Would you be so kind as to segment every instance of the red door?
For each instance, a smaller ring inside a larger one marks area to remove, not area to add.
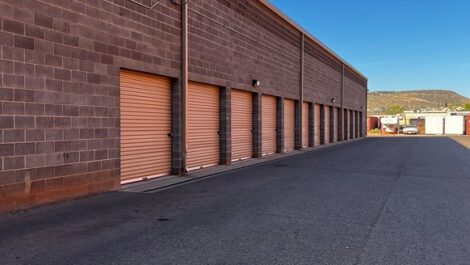
[[[466,134],[469,135],[470,135],[470,116],[466,116]]]

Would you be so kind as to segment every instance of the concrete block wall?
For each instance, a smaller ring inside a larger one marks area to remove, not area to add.
[[[190,79],[206,83],[241,89],[299,100],[301,46],[301,33],[257,1],[247,0],[191,0],[189,6],[189,27]],[[251,83],[252,79],[260,80],[262,85],[258,88],[254,88]]]
[[[44,203],[73,198],[88,194],[118,189],[120,185],[120,117],[119,103],[120,89],[119,73],[121,69],[130,69],[172,78],[172,173],[181,173],[182,146],[181,101],[181,7],[169,0],[163,0],[151,10],[126,0],[32,0],[28,1],[1,1],[0,10],[0,211],[21,209]],[[282,97],[300,100],[301,79],[302,33],[257,0],[191,0],[189,4],[189,79],[218,86],[225,89],[225,103],[230,104],[230,89],[235,88],[255,92],[259,103],[262,93],[279,97],[278,152],[283,150]],[[367,81],[346,66],[345,76],[342,72],[343,63],[307,37],[305,43],[304,101],[331,105],[331,99],[335,97],[334,107],[343,107],[358,111],[365,105]],[[221,147],[223,163],[230,163],[229,139],[230,131],[229,124],[221,123]],[[252,87],[252,79],[261,80],[261,87]],[[260,145],[255,145],[255,156],[260,155]],[[230,108],[221,109],[221,114],[230,114]],[[254,137],[260,143],[259,135]]]
[[[308,113],[309,119],[309,126],[308,124],[309,130],[309,142],[308,146],[311,147],[315,146],[314,145],[315,134],[314,125],[314,104],[310,103],[309,104],[309,109],[308,107],[309,115]]]
[[[344,140],[344,122],[343,117],[344,119],[344,114],[341,108],[339,108],[338,111],[337,130],[338,135],[338,139],[336,139],[340,142]]]
[[[276,142],[276,152],[279,153],[283,153],[284,151],[284,98],[278,97],[277,100],[277,109],[276,107],[277,113],[277,124],[276,129],[277,133]]]
[[[319,46],[312,42],[313,41],[306,40],[305,47],[305,80],[304,97],[310,100],[310,99],[319,104],[325,104],[337,107],[341,107],[341,96],[342,86],[341,82],[342,74],[342,65],[340,61],[320,50]],[[336,103],[330,103],[333,98],[335,99]]]
[[[321,105],[320,108],[320,144],[322,145],[327,144],[326,139],[326,126],[328,126],[326,123],[325,109],[325,105]]]
[[[0,43],[1,47],[0,70],[1,74],[0,93],[0,211],[20,209],[40,204],[120,188],[119,98],[120,91],[119,74],[121,67],[174,77],[179,77],[180,51],[180,18],[179,7],[165,1],[154,10],[149,10],[126,1],[69,1],[34,0],[30,1],[1,1],[0,6]]]
[[[345,72],[344,87],[344,95],[345,93],[344,102],[344,107],[351,110],[361,112],[363,113],[367,108],[367,100],[366,102],[367,94],[367,83],[363,79],[361,82],[360,76],[349,70]],[[366,116],[368,115],[363,115],[360,123],[362,127],[361,127],[365,132]]]
[[[231,122],[232,118],[231,109],[231,89],[223,87],[220,88],[220,127],[219,131],[220,143],[220,165],[230,165],[232,160],[231,137]]]
[[[294,143],[295,149],[302,149],[302,136],[303,138],[302,131],[302,106],[303,102],[297,101],[295,103],[295,131],[294,135],[295,139],[295,145]]]
[[[253,96],[253,158],[261,158],[262,156],[262,95],[259,93],[254,93]]]

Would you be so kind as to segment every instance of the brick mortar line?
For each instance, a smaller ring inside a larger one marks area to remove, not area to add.
[[[155,28],[139,22],[128,17],[118,16],[118,13],[114,13],[110,12],[105,9],[101,8],[91,5],[89,5],[83,2],[79,2],[79,3],[89,8],[101,10],[99,11],[112,15],[113,17],[117,17],[125,19],[139,25],[141,25],[153,30],[155,30]],[[103,1],[117,7],[125,9],[137,15],[146,17],[154,21],[157,21],[170,27],[177,29],[171,24],[166,23],[158,20],[158,16],[154,17],[150,17],[147,12],[143,13],[138,12],[125,6],[125,4],[121,6],[117,4],[112,1]],[[86,13],[81,13],[74,10],[69,6],[69,9],[65,8],[61,5],[52,5],[48,2],[45,2],[41,0],[37,0],[37,1],[50,7],[52,7],[67,11],[68,12],[87,17],[91,19],[96,19],[95,17],[91,16]],[[156,11],[153,11],[159,15],[162,15],[172,20],[180,22],[180,19],[169,16],[163,12],[154,10]],[[110,22],[106,24],[117,25],[111,22]],[[145,34],[143,35],[152,36],[154,35]],[[77,23],[79,26],[83,24]]]
[[[216,24],[225,28],[242,36],[248,39],[261,45],[266,48],[275,52],[289,59],[293,62],[299,62],[301,58],[294,58],[286,54],[285,54],[278,50],[274,48],[268,46],[252,38],[244,33],[241,32],[223,24],[223,23],[217,21],[191,8],[188,9],[191,10],[191,11],[211,21]],[[297,48],[299,47],[294,47]]]
[[[55,44],[59,44],[67,47],[76,48],[86,51],[95,52],[101,55],[102,54],[108,55],[114,57],[119,56],[117,57],[141,62],[147,64],[154,65],[153,63],[149,63],[139,60],[137,60],[119,55],[112,55],[108,53],[97,52],[93,49],[88,49],[84,47],[70,45],[62,42],[58,42],[25,35],[27,33],[20,34],[9,32],[11,34],[15,36],[24,36],[30,38],[48,42]],[[148,26],[126,17],[120,16],[117,14],[112,13],[96,7],[81,3],[85,6],[105,12],[115,17],[118,17],[146,27],[155,31],[166,33],[165,31]],[[14,21],[26,25],[30,25],[38,27],[44,30],[50,30],[50,31],[71,36],[76,36],[76,35],[51,28],[44,27],[39,25],[28,23],[21,20],[18,20],[13,17],[8,17],[8,20]],[[97,19],[84,13],[79,13],[72,9],[66,9],[59,5],[52,5],[48,3],[40,1],[39,2],[53,8],[55,8],[75,14],[78,16],[84,16],[90,19]],[[106,31],[101,31],[96,28],[91,28],[79,21],[75,22],[58,18],[53,18],[62,21],[95,31],[99,32],[106,35],[113,35]],[[151,38],[152,39],[158,39],[153,35],[148,34],[144,31],[136,31],[139,29],[129,28],[129,33],[136,32]],[[119,45],[115,43],[113,45],[121,49],[129,51],[137,51],[139,50],[129,48],[125,45]],[[80,38],[94,42],[98,42],[103,44],[102,40],[93,39],[80,35]],[[139,13],[127,8],[124,6],[120,6],[111,2],[111,4],[130,11],[140,15],[144,14]],[[156,18],[148,18],[173,28],[173,25],[163,22]],[[104,20],[106,24],[118,27],[122,27],[124,26],[105,20]],[[135,41],[131,36],[117,36],[125,40]],[[57,56],[69,58],[74,58],[69,56],[68,57],[64,56],[56,55]],[[46,64],[34,64],[30,64],[42,66]],[[63,69],[68,69],[64,68],[52,67],[54,68]],[[14,62],[20,62],[22,61],[17,61],[7,60]],[[107,65],[107,64],[95,62],[95,63]],[[161,12],[157,12],[160,14],[165,14]],[[143,43],[141,40],[139,43]],[[50,53],[44,53],[45,55]],[[51,55],[55,55],[53,52]],[[84,72],[83,70],[78,72]]]

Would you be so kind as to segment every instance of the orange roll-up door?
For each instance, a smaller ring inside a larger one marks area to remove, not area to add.
[[[253,123],[253,97],[251,92],[249,92],[238,90],[232,90],[231,95],[231,127],[232,161],[235,161],[252,157],[253,153],[253,135],[252,131]]]
[[[319,140],[321,139],[320,134],[321,115],[320,111],[321,106],[317,104],[315,104],[314,107],[314,135],[315,133],[314,139],[315,137],[314,141],[315,145],[320,145],[321,141]]]
[[[284,151],[289,151],[294,149],[295,147],[295,100],[285,99],[284,102]]]
[[[187,106],[187,110],[188,114],[187,119],[187,164],[188,170],[190,170],[217,165],[219,164],[220,144],[219,139],[220,117],[220,92],[218,87],[194,82],[190,82],[188,87]]]
[[[277,134],[276,130],[277,124],[277,97],[264,95],[262,97],[262,151],[263,155],[266,155],[276,153],[276,144]]]
[[[120,132],[121,176],[121,180],[124,182],[155,177],[165,175],[169,175],[171,170],[171,139],[168,134],[171,133],[171,81],[167,78],[142,73],[123,70],[120,75],[120,110],[121,128]]]
[[[324,106],[324,112],[325,118],[324,116],[325,122],[325,142],[326,144],[330,143],[330,111],[330,107],[328,106]]]
[[[309,103],[305,102],[303,102],[302,108],[302,147],[308,147],[309,139]]]

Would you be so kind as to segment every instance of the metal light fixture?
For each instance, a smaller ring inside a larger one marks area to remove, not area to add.
[[[331,98],[331,103],[336,103],[336,98]]]
[[[252,80],[252,86],[255,87],[260,87],[261,83],[259,80]]]

